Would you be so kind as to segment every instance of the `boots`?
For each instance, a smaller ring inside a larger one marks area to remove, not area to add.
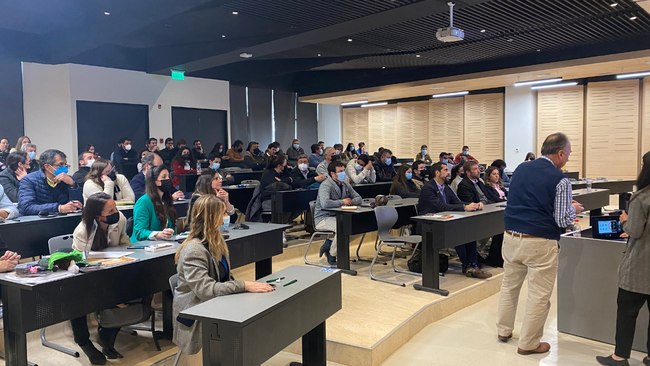
[[[88,341],[84,346],[80,346],[83,351],[86,355],[90,361],[92,365],[106,365],[106,357],[95,347],[91,341]]]
[[[98,334],[101,341],[102,347],[102,353],[109,359],[124,358],[121,354],[115,350],[114,346],[119,329],[107,328],[98,327]]]

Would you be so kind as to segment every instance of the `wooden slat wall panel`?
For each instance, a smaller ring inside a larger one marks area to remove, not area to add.
[[[355,146],[360,142],[364,142],[368,144],[368,108],[343,108],[342,133],[343,141],[340,142],[345,146],[351,142],[355,144]],[[365,148],[368,148],[367,144]]]
[[[396,130],[398,144],[394,145],[391,149],[399,158],[415,158],[415,156],[420,150],[421,145],[428,144],[428,135],[429,101],[422,101],[418,102],[397,103],[397,125],[399,126]]]
[[[487,94],[469,95],[465,97],[464,145],[470,146],[470,154],[482,163],[490,164],[494,159],[504,159],[504,95],[501,93]],[[456,153],[461,151],[453,151]]]
[[[455,98],[449,98],[431,99],[429,102],[429,153],[435,162],[440,152],[452,152],[456,154],[460,153],[464,142],[464,97],[457,97]]]
[[[587,89],[585,136],[585,176],[591,178],[604,177],[614,179],[635,179],[638,165],[639,121],[639,80],[627,80],[589,83]]]
[[[580,85],[573,87],[568,87],[553,89],[545,89],[539,90],[538,95],[537,146],[536,156],[540,156],[541,150],[541,146],[546,137],[554,133],[561,132],[566,134],[571,142],[572,148],[572,153],[566,167],[567,171],[583,173],[583,154],[584,98],[584,86]]]
[[[369,154],[377,151],[379,147],[387,148],[394,152],[394,149],[397,148],[398,143],[397,136],[397,104],[378,107],[370,107],[368,112],[369,144],[368,150]],[[399,155],[395,154],[397,157],[401,157]]]
[[[643,136],[642,150],[640,153],[641,156],[650,151],[650,77],[645,77],[643,85],[643,121],[642,138]]]

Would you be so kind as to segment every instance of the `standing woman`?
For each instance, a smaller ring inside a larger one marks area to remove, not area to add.
[[[216,297],[248,291],[258,293],[270,292],[274,289],[268,284],[264,283],[235,280],[231,272],[228,247],[220,232],[223,224],[223,219],[226,209],[224,202],[213,195],[205,195],[196,200],[192,214],[192,223],[188,237],[179,248],[175,256],[177,267],[178,279],[177,286],[174,292],[173,313],[174,324],[173,341],[184,353],[191,355],[198,353],[201,349],[202,343],[202,332],[200,322],[178,319],[179,312]]]
[[[228,192],[222,189],[222,179],[220,174],[214,170],[209,168],[203,170],[200,177],[198,179],[193,193],[191,197],[187,214],[187,223],[184,231],[189,231],[191,227],[192,209],[196,201],[201,197],[207,195],[214,195],[221,199],[225,203],[227,216],[224,218],[226,230],[230,222],[230,216],[235,215],[235,208],[229,201],[229,196]]]
[[[103,192],[109,195],[115,200],[130,201],[135,202],[135,195],[126,177],[121,174],[117,174],[111,162],[105,159],[99,158],[93,164],[86,178],[83,188],[83,193],[84,201],[94,194],[99,192]]]
[[[620,217],[623,229],[629,237],[628,243],[618,270],[619,280],[618,285],[616,333],[615,338],[615,352],[607,357],[598,356],[597,361],[603,365],[628,366],[633,342],[637,318],[640,309],[645,305],[650,306],[650,167],[650,152],[643,155],[643,166],[636,183],[638,190],[631,198],[629,202],[629,217],[624,211]],[[643,365],[650,365],[650,359],[647,355],[643,360]],[[650,355],[650,342],[648,344],[648,355]],[[650,324],[648,330],[650,334]]]
[[[399,168],[391,186],[390,191],[390,195],[397,195],[403,198],[419,198],[420,192],[417,187],[412,181],[412,176],[413,176],[411,167],[406,164]]]
[[[139,198],[134,207],[133,215],[134,221],[134,226],[131,238],[131,242],[136,242],[148,240],[171,240],[175,232],[175,223],[177,218],[177,214],[173,206],[173,201],[176,197],[174,191],[169,175],[169,171],[165,165],[162,165],[149,169],[145,177],[145,195]]]
[[[81,221],[74,231],[72,248],[80,252],[101,250],[109,247],[129,244],[129,239],[126,233],[126,227],[127,221],[123,214],[117,210],[115,202],[110,195],[101,192],[92,195],[86,199]],[[93,365],[104,365],[107,358],[111,359],[122,358],[121,354],[115,350],[114,345],[120,328],[104,328],[98,325],[98,334],[103,346],[101,352],[95,347],[90,339],[86,315],[70,320],[75,342],[80,346]]]
[[[179,184],[179,180],[176,176],[180,175],[193,174],[197,174],[196,167],[196,161],[189,147],[184,147],[179,150],[177,154],[172,161],[173,172],[175,176],[173,179],[173,186],[178,188]]]

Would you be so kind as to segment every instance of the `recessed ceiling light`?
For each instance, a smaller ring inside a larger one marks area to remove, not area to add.
[[[321,54],[316,55],[319,57],[321,57]]]
[[[108,16],[109,14],[110,16],[110,12],[105,11],[104,14]]]
[[[617,3],[613,3],[609,5],[612,7],[615,7],[619,4]]]
[[[385,69],[387,67],[382,67],[382,69]]]
[[[620,74],[615,77],[618,79],[624,79],[641,77],[650,76],[650,72],[637,72],[639,73]]]
[[[560,83],[556,84],[546,85],[534,86],[530,88],[533,90],[544,89],[553,88],[564,87],[573,86],[577,85],[577,82],[566,82],[564,83]]]
[[[418,58],[422,56],[418,54],[416,54],[415,57],[419,57]]]
[[[350,38],[346,40],[349,42],[351,42],[354,41]]]
[[[512,42],[513,40],[514,39],[509,39],[511,38],[507,39],[507,42]]]
[[[436,90],[444,89],[444,87],[432,87],[429,89]]]
[[[635,16],[633,16],[628,19],[632,20],[636,20],[638,18]]]
[[[541,49],[538,49],[535,51],[540,52],[541,52]]]
[[[226,35],[222,35],[222,38],[226,38]]]
[[[484,33],[487,31],[484,29],[483,29],[479,32]]]
[[[515,87],[527,85],[532,85],[545,84],[558,82],[562,81],[562,78],[552,78],[554,79],[538,80],[519,82],[514,83]]]
[[[368,103],[368,101],[366,100],[361,100],[363,101],[359,101],[345,102],[341,103],[341,107],[342,106],[359,105]]]
[[[238,15],[238,12],[237,11],[233,11],[232,14],[234,15]]]
[[[435,94],[431,97],[436,98],[440,98],[458,96],[466,95],[470,92],[466,91],[462,91],[460,92],[456,92],[440,94]]]
[[[379,103],[375,103],[365,104],[361,105],[361,107],[368,107],[381,106],[389,104],[386,102],[377,102]]]
[[[240,56],[242,58],[250,58],[254,56],[250,53],[244,52],[245,53],[240,53],[239,57]]]

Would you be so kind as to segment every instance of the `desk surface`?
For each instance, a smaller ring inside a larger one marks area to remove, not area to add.
[[[359,214],[371,212],[374,212],[374,209],[370,207],[364,207],[358,206],[356,210],[344,210],[339,207],[333,208],[324,208],[323,211],[336,212],[341,212],[353,214]],[[397,200],[392,200],[388,201],[387,206],[397,207],[404,206],[404,207],[409,206],[415,206],[418,202],[418,198],[407,198],[403,199]]]
[[[484,205],[484,209],[480,210],[468,212],[466,211],[448,211],[437,213],[436,215],[446,216],[453,215],[453,218],[444,219],[441,217],[436,217],[423,215],[414,217],[411,219],[418,221],[429,221],[444,222],[448,222],[465,219],[466,218],[479,216],[495,212],[500,212],[505,211],[506,203],[495,203],[493,204]]]
[[[282,224],[261,223],[249,222],[244,223],[249,226],[249,229],[234,229],[234,227],[238,227],[239,223],[230,225],[228,231],[229,238],[225,241],[227,242],[243,238],[254,235],[267,233],[278,230],[283,230],[291,227],[290,225]]]
[[[339,275],[337,270],[324,269],[304,266],[291,266],[258,280],[260,282],[281,277],[286,277],[276,287],[275,291],[267,293],[243,293],[217,297],[181,312],[182,317],[199,320],[213,320],[217,319],[227,322],[244,326],[258,318],[270,313],[276,308],[296,295],[309,290],[315,285],[335,275]],[[299,280],[285,288],[284,285],[295,279]]]

